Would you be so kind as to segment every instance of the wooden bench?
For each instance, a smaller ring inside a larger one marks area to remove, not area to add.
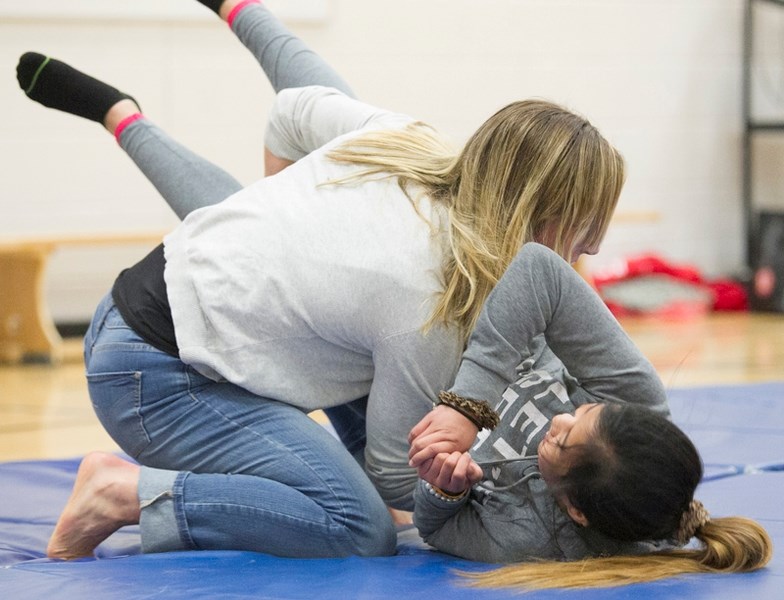
[[[45,301],[44,280],[48,259],[57,248],[78,246],[143,244],[152,247],[161,241],[166,232],[144,232],[140,233],[111,233],[96,235],[71,235],[22,238],[0,240],[0,362],[13,363],[32,358],[57,363],[63,358],[63,341],[55,327]],[[645,223],[659,220],[658,212],[620,212],[613,217],[613,224]],[[575,266],[586,279],[591,280],[581,259]]]
[[[63,341],[55,327],[45,300],[44,285],[47,262],[55,250],[62,247],[143,244],[151,248],[162,240],[166,232],[143,232],[139,233],[111,233],[95,235],[71,235],[10,238],[0,240],[0,362],[14,363],[33,358],[55,363],[63,358]]]

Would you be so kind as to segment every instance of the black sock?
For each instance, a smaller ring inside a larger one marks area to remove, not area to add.
[[[20,86],[27,96],[45,106],[86,118],[102,124],[109,109],[120,100],[133,98],[111,86],[73,68],[62,62],[34,52],[28,52],[21,56],[17,69],[17,79]]]
[[[197,0],[202,4],[209,8],[217,14],[219,13],[220,6],[223,4],[224,0]]]

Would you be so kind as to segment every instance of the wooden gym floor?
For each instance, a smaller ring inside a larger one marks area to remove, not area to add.
[[[658,370],[667,388],[784,380],[784,315],[737,313],[727,313],[668,321],[649,318],[623,320],[622,324]],[[73,457],[95,449],[115,450],[116,446],[101,429],[90,407],[79,351],[80,340],[69,340],[69,360],[58,366],[38,365],[0,366],[0,461]]]

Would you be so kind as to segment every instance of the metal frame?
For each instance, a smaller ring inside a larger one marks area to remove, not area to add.
[[[746,238],[746,265],[753,268],[759,228],[757,211],[755,211],[753,199],[753,179],[752,175],[753,161],[753,140],[755,132],[768,131],[779,131],[784,133],[784,122],[764,122],[756,121],[751,113],[752,106],[751,89],[754,31],[754,7],[756,3],[776,4],[784,8],[784,0],[746,0],[743,31],[742,108],[743,112],[744,128],[742,151],[742,187],[744,231]]]

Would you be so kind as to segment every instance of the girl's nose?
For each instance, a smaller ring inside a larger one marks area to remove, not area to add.
[[[570,422],[573,420],[573,416],[569,414],[560,414],[553,417],[550,430],[552,435],[556,436],[565,431],[568,430]]]

